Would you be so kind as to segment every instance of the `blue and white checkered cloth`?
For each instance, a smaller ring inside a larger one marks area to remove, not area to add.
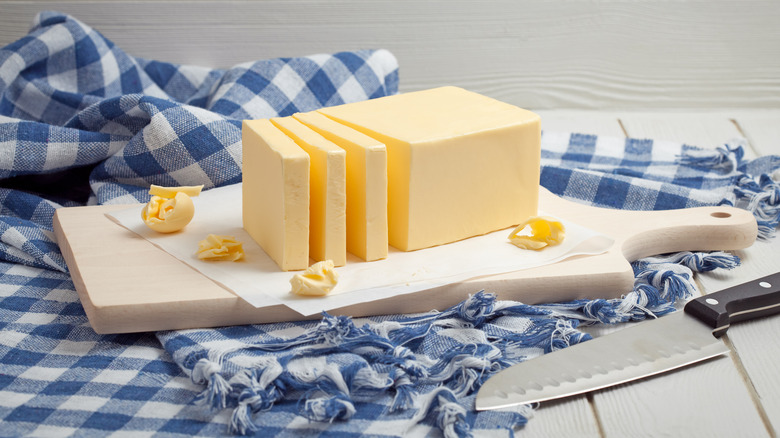
[[[684,253],[644,259],[635,263],[636,287],[619,300],[591,300],[536,306],[498,300],[479,291],[459,305],[441,312],[356,319],[325,315],[319,322],[299,322],[124,335],[98,335],[91,329],[51,230],[54,209],[68,206],[146,201],[148,184],[221,186],[241,181],[240,120],[275,116],[397,93],[398,63],[387,50],[361,51],[254,62],[220,70],[145,60],[130,56],[87,25],[67,15],[47,11],[38,16],[29,35],[0,50],[0,436],[102,436],[114,432],[168,436],[213,436],[234,433],[272,435],[466,436],[476,431],[508,435],[526,422],[529,408],[475,413],[474,394],[484,380],[506,366],[589,338],[577,329],[578,324],[637,320],[673,311],[673,304],[693,291],[692,272],[734,266],[736,257],[722,253]],[[780,157],[766,157],[744,162],[738,142],[710,151],[674,143],[544,132],[542,184],[556,194],[588,204],[613,208],[657,210],[726,203],[752,210],[760,222],[762,237],[770,236],[778,226],[780,189],[771,176],[780,170]]]

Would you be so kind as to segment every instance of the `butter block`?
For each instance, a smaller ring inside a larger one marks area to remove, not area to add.
[[[309,255],[316,262],[331,259],[336,267],[346,264],[346,152],[341,148],[290,116],[271,119],[271,122],[289,137],[310,156],[310,202]]]
[[[307,269],[309,265],[309,214],[310,192],[309,181],[310,159],[307,153],[268,120],[245,120],[242,124],[243,161],[242,212],[243,227],[250,235],[279,266],[283,271]]]
[[[371,261],[386,258],[388,253],[387,204],[387,159],[386,148],[384,144],[353,129],[336,122],[317,112],[295,113],[293,117],[346,151],[346,250],[366,261]]]
[[[408,251],[444,244],[516,225],[537,214],[541,134],[540,117],[534,113],[494,99],[456,87],[442,87],[320,109],[319,112],[338,122],[357,130],[385,144],[387,149],[388,193],[388,229],[389,244],[401,250]]]

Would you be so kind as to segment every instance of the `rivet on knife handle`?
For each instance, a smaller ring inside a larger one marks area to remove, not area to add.
[[[717,338],[725,334],[731,323],[752,319],[773,314],[780,313],[780,272],[724,290],[697,298],[686,304],[684,311],[700,320],[713,328],[713,333]]]

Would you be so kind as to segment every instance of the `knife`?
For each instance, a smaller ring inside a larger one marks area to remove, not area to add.
[[[683,310],[653,320],[642,322],[628,328],[514,365],[499,372],[484,383],[476,397],[476,410],[488,410],[544,401],[583,393],[612,386],[675,369],[727,353],[730,349],[718,338],[725,334],[730,324],[780,312],[780,272],[691,300],[685,305]]]

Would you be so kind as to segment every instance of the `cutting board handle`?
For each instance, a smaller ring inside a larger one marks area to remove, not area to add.
[[[756,220],[751,212],[737,208],[725,206],[656,211],[626,211],[620,212],[625,216],[618,226],[626,228],[622,245],[623,255],[630,261],[649,256],[680,251],[707,251],[744,249],[750,246],[757,239],[758,229]]]

